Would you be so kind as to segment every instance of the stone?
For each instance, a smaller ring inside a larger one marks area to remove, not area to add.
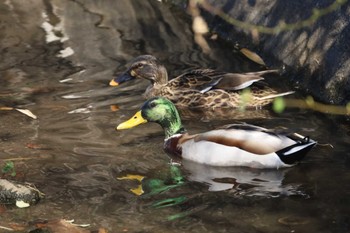
[[[327,103],[345,105],[350,101],[350,16],[350,3],[346,0],[342,0],[337,3],[345,2],[341,6],[318,18],[314,23],[306,21],[307,25],[295,30],[287,30],[269,34],[259,32],[256,41],[256,31],[232,25],[221,18],[205,10],[202,13],[211,30],[228,40],[238,44],[259,54],[270,68],[287,66],[287,74],[292,81],[294,87],[298,87],[307,94],[312,95],[316,100]],[[231,17],[246,23],[271,27],[275,27],[281,23],[294,24],[310,19],[313,11],[316,9],[324,10],[337,0],[312,0],[308,1],[300,0],[291,1],[279,0],[268,0],[260,1],[252,0],[246,1],[224,0],[207,0],[208,3],[224,12]]]

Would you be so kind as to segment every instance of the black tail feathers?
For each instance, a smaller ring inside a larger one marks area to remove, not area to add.
[[[311,150],[311,148],[317,144],[317,142],[313,140],[308,137],[305,137],[295,142],[297,143],[290,146],[280,150],[275,153],[277,154],[283,163],[287,164],[292,165],[298,162],[304,158],[307,153]]]

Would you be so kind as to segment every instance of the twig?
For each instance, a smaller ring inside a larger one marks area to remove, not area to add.
[[[309,109],[324,113],[339,115],[350,115],[350,103],[346,106],[329,105],[321,103],[314,101],[312,97],[309,97],[305,99],[307,100],[289,99],[284,99],[286,107],[295,107],[300,108]]]
[[[14,231],[14,229],[2,226],[0,226],[0,229],[3,229],[9,231]]]
[[[6,159],[2,159],[2,161],[18,161],[25,160],[38,159],[35,157],[29,157],[27,158],[14,158]]]
[[[308,19],[303,20],[293,23],[288,24],[283,21],[280,22],[277,26],[273,27],[269,27],[255,24],[235,19],[225,13],[220,9],[211,5],[205,0],[196,0],[197,3],[203,8],[209,12],[218,16],[227,22],[233,25],[244,29],[253,30],[263,33],[270,34],[276,34],[285,31],[297,30],[298,29],[310,26],[316,22],[319,18],[328,14],[336,10],[341,6],[348,2],[348,0],[335,0],[332,4],[327,7],[323,9],[319,9],[313,8],[311,15]]]

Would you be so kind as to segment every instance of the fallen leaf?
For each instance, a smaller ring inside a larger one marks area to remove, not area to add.
[[[27,143],[26,146],[27,148],[32,149],[42,149],[44,148],[40,145],[32,143]]]
[[[30,206],[30,204],[25,202],[21,200],[20,201],[16,201],[16,206],[19,208],[25,208]]]
[[[139,175],[128,174],[125,176],[121,177],[117,177],[118,180],[136,180],[140,182],[145,178],[145,176]]]
[[[297,216],[287,216],[278,219],[278,222],[284,225],[290,226],[303,225],[308,224],[310,222],[309,219]]]
[[[240,52],[244,55],[249,59],[254,62],[258,64],[266,66],[265,62],[263,60],[259,55],[254,52],[250,51],[249,49],[243,48],[239,50],[241,51]]]
[[[4,111],[13,110],[13,108],[11,107],[0,107],[0,110],[6,110]]]
[[[115,112],[119,110],[120,109],[119,106],[114,104],[115,105],[111,105],[110,108],[112,112]]]
[[[36,117],[30,110],[26,109],[20,109],[16,108],[14,109],[34,119],[37,119],[37,115]]]
[[[218,34],[215,34],[215,33],[211,35],[210,38],[212,40],[217,40],[218,38]]]
[[[253,41],[253,43],[257,45],[258,43],[259,45],[259,31],[255,28],[256,29],[252,29],[251,32],[252,37]]]
[[[14,231],[14,229],[3,226],[0,226],[0,230],[1,229],[8,231]]]
[[[56,219],[58,220],[44,220],[46,221],[39,220],[31,223],[36,227],[36,228],[46,230],[49,232],[58,233],[68,233],[66,232],[73,233],[89,233],[90,231],[88,230],[79,228],[77,225],[71,223],[73,222],[61,219]]]
[[[14,223],[9,223],[10,227],[11,225],[12,231],[23,231],[25,230],[25,226],[24,224]]]
[[[204,34],[210,31],[209,30],[209,29],[207,24],[204,19],[200,16],[195,16],[193,20],[193,23],[192,28],[193,26],[193,31],[197,34]]]

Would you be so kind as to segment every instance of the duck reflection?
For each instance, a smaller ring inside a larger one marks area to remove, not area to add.
[[[289,169],[282,169],[278,170],[274,169],[257,169],[238,167],[216,167],[204,165],[184,160],[182,163],[183,168],[188,172],[187,179],[193,182],[199,182],[208,185],[208,191],[219,191],[230,190],[235,193],[247,196],[286,196],[300,194],[300,189],[299,191],[300,184],[286,184],[283,182],[287,173],[291,170]]]
[[[133,184],[129,190],[134,194],[141,197],[146,202],[145,205],[156,209],[178,207],[182,210],[177,213],[170,215],[164,215],[167,220],[172,221],[193,214],[200,212],[217,203],[217,193],[227,195],[233,197],[239,197],[248,198],[253,197],[274,198],[286,196],[294,196],[309,197],[302,189],[301,184],[286,181],[286,175],[295,169],[268,170],[234,167],[214,167],[183,160],[181,163],[174,163],[170,165],[168,169],[157,169],[158,172],[148,174],[157,174],[157,177],[147,177],[143,175],[136,175],[128,174],[118,177],[118,180],[132,180],[137,182],[137,185]]]
[[[193,182],[197,182],[206,186],[209,192],[227,191],[236,195],[249,196],[261,196],[272,197],[296,195],[305,195],[301,188],[301,184],[293,182],[286,182],[285,179],[286,175],[292,170],[288,169],[282,169],[278,170],[272,169],[256,169],[240,167],[217,167],[200,164],[184,160],[180,164],[170,165],[168,174],[165,174],[160,177],[154,177],[152,178],[140,175],[130,174],[118,177],[118,180],[137,180],[139,185],[130,189],[131,192],[139,196],[148,196],[162,193],[170,190]]]

